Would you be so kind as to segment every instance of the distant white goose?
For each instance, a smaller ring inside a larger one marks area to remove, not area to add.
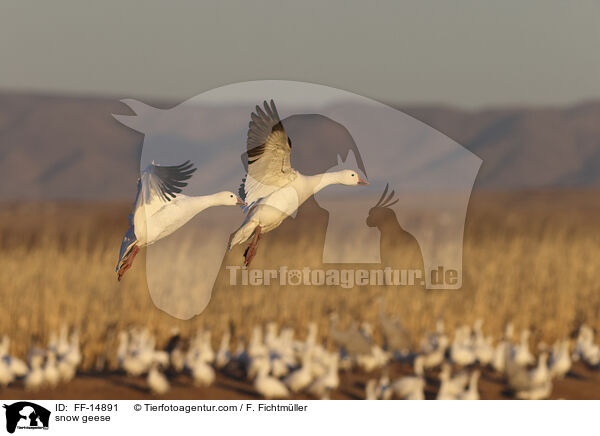
[[[263,342],[262,327],[260,326],[254,326],[252,329],[249,343],[247,352],[250,357],[268,354],[268,349]]]
[[[124,363],[128,356],[129,350],[129,337],[126,331],[120,331],[118,334],[118,344],[116,356],[119,367],[123,367]]]
[[[63,324],[60,329],[58,337],[56,344],[56,352],[58,357],[62,356],[68,353],[70,347],[70,343],[68,337],[68,330],[67,325]]]
[[[384,351],[382,348],[375,344],[371,345],[371,352],[368,354],[360,354],[356,356],[356,362],[358,366],[366,372],[370,372],[378,368],[385,366],[391,357],[390,353]]]
[[[0,387],[5,387],[7,386],[14,381],[15,377],[15,375],[11,370],[9,366],[4,360],[0,360]]]
[[[209,364],[202,360],[199,360],[193,364],[191,368],[192,377],[194,381],[194,385],[199,386],[206,387],[211,385],[215,381],[216,377],[215,371]]]
[[[494,350],[492,359],[491,364],[494,369],[499,372],[504,372],[506,368],[506,364],[508,359],[510,358],[510,354],[512,345],[512,337],[514,332],[514,328],[512,323],[508,323],[505,328],[504,335],[503,339],[497,344]]]
[[[329,399],[330,392],[338,388],[340,382],[338,372],[338,368],[339,356],[336,354],[332,354],[327,358],[328,362],[328,368],[325,374],[322,375],[314,381],[308,389],[308,392],[315,397],[321,399]]]
[[[550,372],[552,377],[563,378],[568,372],[571,368],[572,363],[571,358],[569,352],[570,340],[565,340],[555,344],[552,351],[550,358],[549,363]]]
[[[495,350],[492,344],[494,339],[490,336],[489,336],[480,340],[476,340],[475,347],[475,352],[476,358],[480,365],[486,366],[493,362]]]
[[[119,332],[119,346],[117,352],[117,358],[120,366],[129,376],[139,376],[147,372],[155,362],[167,368],[169,361],[169,354],[164,351],[155,349],[155,338],[145,329],[140,331],[132,330],[129,334],[126,332]]]
[[[170,385],[165,375],[160,372],[157,365],[153,365],[148,374],[147,378],[147,382],[150,389],[152,393],[160,395],[166,393],[170,389]]]
[[[600,345],[594,343],[594,332],[590,327],[585,324],[580,327],[572,357],[575,361],[580,359],[589,366],[596,369],[600,367]]]
[[[427,354],[434,351],[440,347],[438,345],[441,338],[445,338],[446,345],[449,341],[445,333],[445,327],[444,322],[441,318],[436,321],[436,331],[432,333],[427,334],[422,340],[420,345],[422,354]]]
[[[553,385],[551,380],[549,380],[544,383],[536,386],[534,386],[527,390],[519,391],[515,394],[518,399],[529,400],[540,400],[549,398],[552,392]]]
[[[547,365],[548,357],[548,352],[542,352],[538,358],[538,364],[536,368],[530,373],[530,379],[533,384],[541,384],[547,381],[550,377],[550,373]]]
[[[423,365],[425,369],[431,369],[439,366],[444,361],[445,357],[445,353],[447,349],[448,343],[448,339],[445,335],[441,335],[436,341],[435,348],[423,354]]]
[[[186,364],[190,367],[198,361],[202,361],[206,363],[212,363],[215,359],[216,355],[212,347],[211,340],[212,335],[210,330],[205,330],[203,331],[198,331],[197,335],[192,340],[186,358]]]
[[[475,321],[473,330],[474,336],[474,350],[476,358],[480,365],[485,366],[491,363],[494,357],[494,349],[492,345],[493,339],[491,336],[485,337],[482,330],[483,320],[479,319]]]
[[[44,371],[42,367],[43,361],[43,355],[39,354],[35,354],[31,356],[30,364],[31,368],[29,372],[25,378],[24,384],[26,390],[34,391],[40,389],[44,383]]]
[[[368,400],[378,400],[376,390],[378,381],[374,379],[372,379],[367,382],[365,389],[365,399]]]
[[[169,356],[170,360],[170,364],[176,372],[180,372],[184,369],[185,365],[185,357],[183,352],[179,345],[171,351]]]
[[[231,334],[228,330],[222,336],[220,345],[215,358],[215,364],[216,368],[221,369],[227,365],[231,359],[230,348],[229,350]]]
[[[74,331],[69,338],[67,334],[66,326],[62,327],[56,349],[57,365],[59,376],[61,382],[70,382],[75,376],[77,371],[77,367],[81,364],[82,358],[79,341],[79,335],[77,331]]]
[[[423,356],[417,356],[413,364],[414,370],[414,375],[403,377],[393,382],[391,386],[396,397],[400,399],[421,399],[417,397],[422,396],[425,383],[424,379]]]
[[[287,376],[284,380],[285,384],[289,387],[292,392],[298,392],[308,387],[313,380],[311,368],[312,363],[310,354],[304,354],[302,361],[302,366],[298,369]]]
[[[421,378],[418,383],[414,388],[413,390],[409,392],[406,396],[401,399],[405,400],[425,400],[425,395],[424,391],[425,385],[425,380]]]
[[[450,356],[453,362],[461,366],[467,366],[472,364],[476,361],[476,356],[473,348],[473,344],[471,338],[471,332],[469,326],[464,326],[457,329],[450,349]]]
[[[394,390],[393,390],[389,376],[385,372],[380,378],[378,383],[376,387],[376,394],[378,399],[383,400],[391,400],[394,394]]]
[[[287,217],[291,215],[312,195],[330,185],[339,184],[351,186],[369,184],[354,171],[346,170],[309,176],[304,175],[293,169],[290,163],[290,155],[292,144],[283,127],[273,100],[269,104],[265,101],[263,110],[256,105],[256,113],[251,113],[247,142],[247,174],[239,190],[240,196],[249,204],[246,208],[248,213],[240,228],[234,234],[229,245],[229,249],[236,245],[243,243],[252,237],[250,244],[244,253],[245,265],[249,265],[256,253],[258,243],[262,235],[278,227]]]
[[[79,339],[79,334],[77,330],[76,330],[71,334],[65,354],[61,355],[61,359],[66,361],[75,368],[80,365],[82,360],[82,356]]]
[[[510,344],[507,340],[503,340],[497,344],[494,350],[492,361],[491,363],[493,368],[498,372],[504,372],[506,366],[506,362],[510,351]]]
[[[221,206],[246,205],[243,201],[232,192],[226,191],[204,196],[188,196],[181,194],[182,188],[186,186],[188,180],[196,169],[189,160],[182,164],[174,166],[163,166],[152,163],[144,169],[138,182],[138,189],[132,212],[128,217],[130,225],[128,230],[123,239],[116,268],[118,281],[122,278],[123,274],[130,268],[134,259],[140,248],[152,244],[176,231],[200,212],[210,207]]]
[[[297,360],[294,355],[292,351],[285,350],[280,354],[273,354],[270,356],[272,375],[279,378],[287,376],[290,372],[297,364]],[[318,369],[318,365],[311,365],[311,370],[314,377],[316,377],[321,374]]]
[[[44,378],[47,385],[52,388],[56,387],[60,381],[61,377],[57,365],[56,355],[54,351],[49,351],[46,358],[46,362],[44,368]]]
[[[16,357],[10,355],[9,351],[10,349],[10,340],[7,336],[3,336],[2,340],[0,343],[0,365],[4,365],[4,367],[7,372],[6,374],[10,373],[16,377],[24,377],[27,373],[29,369],[26,363],[22,360]]]
[[[459,393],[457,399],[462,400],[479,400],[480,398],[477,386],[480,375],[480,370],[476,370],[471,373],[468,389],[466,391]]]
[[[528,370],[514,361],[509,361],[507,367],[508,382],[511,389],[515,391],[517,399],[544,399],[550,396],[552,389],[552,382],[550,372],[547,366],[548,353],[542,352],[538,359],[538,365],[532,370]]]
[[[440,387],[436,399],[439,400],[450,400],[457,399],[458,395],[463,392],[465,387],[469,380],[466,372],[462,372],[454,376],[451,375],[451,367],[445,362],[440,373]]]
[[[275,354],[270,357],[271,374],[275,377],[279,378],[284,377],[288,375],[290,371],[290,365],[286,364],[286,359],[282,356]],[[317,367],[313,365],[313,369]]]
[[[278,327],[276,322],[270,322],[266,325],[264,337],[264,342],[266,347],[271,349],[276,347],[278,342]]]
[[[247,367],[247,374],[248,378],[252,379],[256,377],[262,368],[266,369],[267,373],[271,373],[271,363],[268,355],[264,354],[256,355],[250,358]]]
[[[280,399],[289,397],[290,393],[284,383],[273,377],[268,375],[268,368],[262,367],[259,371],[254,383],[255,390],[266,399]]]
[[[75,377],[76,373],[76,367],[69,362],[69,361],[65,359],[61,359],[58,363],[57,368],[59,373],[59,377],[61,382],[66,383],[70,381]]]
[[[523,366],[530,365],[535,362],[535,356],[530,352],[529,344],[530,330],[523,330],[521,333],[520,344],[513,349],[512,356],[513,354],[512,361],[518,365]]]

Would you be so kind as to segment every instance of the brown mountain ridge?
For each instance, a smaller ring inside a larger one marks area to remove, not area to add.
[[[0,185],[0,201],[52,199],[87,199],[98,200],[129,199],[134,195],[143,136],[122,125],[112,117],[112,113],[129,114],[130,110],[115,98],[69,97],[2,93],[0,97],[0,171],[3,181]],[[448,107],[396,105],[400,109],[452,138],[484,160],[476,182],[476,190],[521,190],[567,188],[600,188],[600,100],[566,107],[542,108],[496,108],[470,111]]]

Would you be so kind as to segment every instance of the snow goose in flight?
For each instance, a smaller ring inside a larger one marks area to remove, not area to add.
[[[188,196],[180,194],[183,188],[196,169],[189,160],[179,165],[171,166],[158,165],[153,162],[144,169],[138,182],[138,189],[132,212],[128,217],[130,225],[128,230],[123,239],[116,268],[117,277],[120,281],[122,276],[131,266],[134,258],[140,248],[152,244],[176,231],[200,212],[212,206],[245,205],[243,201],[232,192],[224,191],[204,196]]]
[[[264,112],[258,105],[251,115],[247,140],[247,152],[244,156],[247,166],[247,175],[243,180],[239,190],[240,196],[249,205],[245,208],[248,213],[240,228],[234,234],[229,245],[229,249],[252,238],[250,244],[244,253],[245,265],[249,265],[256,253],[258,243],[261,235],[278,227],[284,219],[291,215],[311,196],[327,186],[337,184],[352,186],[369,184],[354,171],[345,170],[308,176],[302,174],[291,167],[290,156],[292,144],[283,127],[273,100],[269,104],[264,101]]]

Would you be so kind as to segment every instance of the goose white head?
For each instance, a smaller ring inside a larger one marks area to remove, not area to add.
[[[228,191],[221,191],[223,192],[216,193],[213,197],[217,204],[227,206],[232,206],[239,205],[243,207],[247,204],[238,196],[232,192]]]
[[[369,183],[368,181],[360,177],[357,172],[350,170],[343,170],[335,173],[336,177],[338,183],[341,184],[350,186],[363,185],[368,185]]]

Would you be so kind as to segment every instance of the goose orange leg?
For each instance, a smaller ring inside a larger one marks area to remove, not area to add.
[[[119,269],[118,274],[118,280],[119,282],[127,270],[131,267],[134,259],[136,255],[139,251],[139,247],[137,245],[131,248],[130,254],[127,257],[127,258],[123,264]]]
[[[256,254],[257,250],[258,243],[262,235],[260,226],[258,225],[253,233],[252,241],[247,248],[244,253],[245,262],[245,266],[248,267]]]

